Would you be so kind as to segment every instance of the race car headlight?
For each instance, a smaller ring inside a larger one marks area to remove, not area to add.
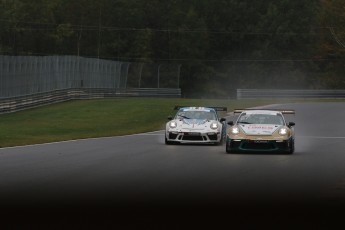
[[[170,128],[176,128],[177,127],[177,123],[175,121],[171,121],[169,125]]]
[[[234,134],[239,134],[239,128],[237,127],[232,127],[231,129],[231,133]]]
[[[282,135],[287,135],[288,131],[286,128],[282,128],[279,130],[279,134]]]
[[[213,129],[217,129],[218,128],[218,124],[216,123],[211,123],[210,128]]]

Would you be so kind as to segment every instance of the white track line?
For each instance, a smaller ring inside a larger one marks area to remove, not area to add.
[[[295,136],[298,138],[307,138],[322,139],[345,139],[345,137],[338,137],[340,136],[336,137],[332,137],[320,136]]]
[[[55,144],[62,143],[74,142],[81,141],[86,141],[91,140],[104,139],[119,138],[133,136],[149,136],[162,135],[162,132],[165,130],[160,130],[151,132],[135,134],[127,135],[116,136],[102,137],[90,138],[78,139],[62,141],[51,142],[47,143],[36,144],[28,145],[17,146],[7,147],[0,148],[0,150],[10,149],[19,148],[30,147],[35,146],[39,146]]]

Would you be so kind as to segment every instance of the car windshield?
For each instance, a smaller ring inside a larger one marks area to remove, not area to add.
[[[211,111],[179,111],[176,116],[177,119],[183,118],[186,119],[194,119],[211,120],[216,120],[216,116],[215,112]]]
[[[237,122],[237,123],[242,124],[266,124],[283,125],[284,123],[283,117],[278,115],[264,114],[242,114],[239,118]]]

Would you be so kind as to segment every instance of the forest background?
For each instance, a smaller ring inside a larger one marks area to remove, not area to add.
[[[216,0],[78,0],[0,0],[0,55],[25,56],[71,55],[139,63],[177,64],[181,66],[180,86],[184,97],[232,97],[237,88],[275,89],[345,89],[344,62],[345,40],[345,1],[341,0]]]

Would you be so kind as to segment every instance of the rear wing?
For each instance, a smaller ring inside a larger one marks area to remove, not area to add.
[[[201,107],[195,106],[176,106],[175,105],[174,110],[178,110],[182,108],[186,108],[190,107],[197,108],[204,108],[208,109],[206,108],[214,109],[216,111],[227,111],[227,107],[214,107],[210,106],[212,107],[208,106],[207,107],[203,107],[199,106]]]
[[[280,109],[235,109],[234,112],[235,113],[241,113],[245,111],[249,111],[250,110],[250,111],[261,110],[273,111],[280,112],[283,114],[295,114],[295,110],[285,109],[284,110]]]

